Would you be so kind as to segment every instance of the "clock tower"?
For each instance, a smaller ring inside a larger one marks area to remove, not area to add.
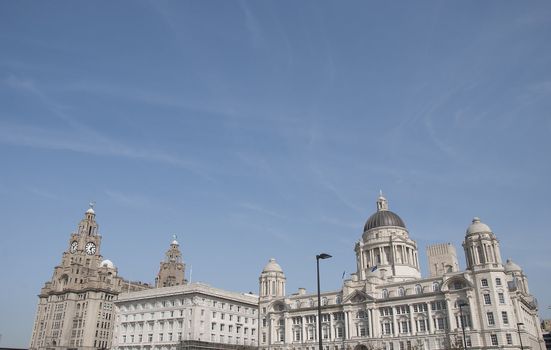
[[[185,279],[185,265],[183,261],[176,235],[175,234],[169,248],[165,254],[165,259],[160,264],[160,268],[155,281],[156,288],[182,285],[188,282]]]
[[[122,290],[134,291],[150,288],[147,284],[126,281],[118,275],[118,270],[110,260],[104,260],[100,253],[101,241],[93,203],[87,211],[75,230],[70,236],[67,248],[62,254],[61,263],[55,267],[51,280],[46,282],[39,295],[39,302],[31,340],[30,349],[101,349],[110,347],[113,329],[114,317],[114,301]]]

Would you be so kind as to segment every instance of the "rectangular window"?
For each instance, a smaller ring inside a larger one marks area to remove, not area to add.
[[[508,325],[509,324],[508,315],[506,311],[502,311],[502,320],[504,325]]]
[[[496,334],[492,334],[490,335],[491,337],[491,342],[493,346],[497,346],[498,344],[498,339]]]
[[[512,335],[509,333],[507,333],[506,336],[507,344],[510,345],[512,344]]]
[[[496,278],[495,282],[496,280],[496,286],[501,286],[502,284],[502,283],[500,278]]]
[[[494,317],[493,312],[487,312],[487,315],[488,325],[493,325],[491,326],[495,325],[495,321]]]
[[[423,332],[427,331],[426,330],[426,325],[425,320],[421,319],[423,320],[418,320],[418,331]]]
[[[488,280],[486,279],[482,279],[481,282],[482,287],[488,287]]]
[[[500,305],[501,304],[505,304],[505,300],[504,293],[500,293],[502,292],[498,293],[498,297]]]
[[[408,333],[409,329],[408,325],[408,321],[401,321],[400,323],[401,333]]]
[[[491,305],[491,299],[490,294],[484,294],[484,304],[487,305]]]

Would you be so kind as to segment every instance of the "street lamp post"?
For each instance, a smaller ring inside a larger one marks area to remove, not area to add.
[[[319,350],[322,350],[322,336],[321,315],[321,306],[320,285],[319,263],[320,258],[321,259],[327,259],[332,257],[331,255],[324,253],[320,253],[322,254],[316,255],[317,273],[317,288],[318,310],[318,330],[319,346]]]
[[[518,333],[520,344],[520,350],[523,350],[522,338],[521,335],[520,326],[522,326],[525,324],[520,322],[521,323],[517,323],[517,327]]]
[[[463,307],[468,306],[468,304],[464,303],[462,303],[458,305],[460,309],[460,317],[462,329],[463,339],[463,348],[466,349],[467,349],[467,345],[466,340],[464,319],[463,314],[463,310],[462,312]]]

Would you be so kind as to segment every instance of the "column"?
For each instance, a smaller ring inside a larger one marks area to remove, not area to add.
[[[433,333],[433,325],[432,314],[431,303],[429,302],[427,302],[427,312],[428,318],[427,331],[429,334]]]
[[[348,323],[349,318],[348,311],[344,311],[344,337],[345,339],[349,339],[349,321]]]
[[[450,299],[447,296],[445,299],[446,302],[447,314],[448,329],[451,333],[453,324],[452,321],[452,311]]]

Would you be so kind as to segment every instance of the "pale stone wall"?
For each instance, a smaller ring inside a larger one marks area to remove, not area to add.
[[[183,340],[195,340],[229,344],[250,345],[257,345],[258,296],[250,294],[243,294],[221,290],[201,283],[191,283],[172,287],[158,288],[145,291],[121,294],[116,302],[117,314],[112,348],[119,350],[136,350],[146,348],[154,350],[175,350],[179,342]]]

